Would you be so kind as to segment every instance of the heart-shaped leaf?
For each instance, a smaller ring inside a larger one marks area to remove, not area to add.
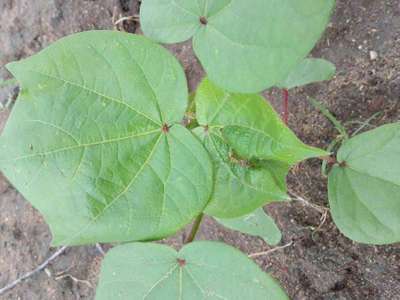
[[[282,239],[282,235],[279,229],[272,218],[266,214],[262,208],[260,208],[247,215],[237,218],[229,219],[225,219],[215,218],[218,222],[228,228],[244,233],[263,238],[265,242],[271,245],[275,245],[279,243]]]
[[[178,253],[173,249],[165,245],[136,243],[119,246],[114,248],[108,252],[102,264],[100,280],[96,295],[96,300],[125,299],[146,299],[185,300],[218,299],[241,300],[245,299],[258,300],[272,299],[277,300],[288,299],[285,293],[274,279],[264,272],[252,261],[236,249],[224,244],[216,242],[194,242],[183,247]]]
[[[183,70],[174,57],[161,47],[143,37],[117,32],[95,31],[81,33],[62,39],[31,58],[7,66],[22,84],[22,90],[0,141],[0,168],[18,190],[44,215],[52,230],[55,244],[81,244],[85,243],[157,239],[173,233],[188,223],[203,210],[209,199],[212,187],[212,168],[208,155],[201,144],[190,132],[179,124],[183,117],[187,106],[187,87]]]
[[[276,86],[281,88],[290,89],[297,87],[303,86],[308,84],[331,79],[334,75],[336,71],[336,67],[330,62],[323,59],[314,59],[308,58],[305,59],[289,73],[285,80],[284,80]]]
[[[315,45],[328,22],[335,0],[254,0],[250,1],[236,0],[147,0],[142,3],[140,16],[143,32],[161,43],[174,43],[183,41],[193,37],[194,50],[210,78],[220,86],[230,91],[239,92],[258,92],[275,85],[284,80],[292,69],[299,64]]]
[[[333,220],[344,235],[358,242],[372,244],[386,244],[400,241],[400,123],[386,125],[347,140],[340,149],[337,156],[338,163],[329,174],[329,199]]]

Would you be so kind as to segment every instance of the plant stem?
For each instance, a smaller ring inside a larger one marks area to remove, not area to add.
[[[288,124],[289,114],[289,92],[287,89],[283,89],[282,92],[282,99],[283,101],[282,106],[283,104],[282,118],[283,122],[287,125]]]
[[[329,119],[336,129],[344,138],[344,139],[348,139],[349,137],[347,132],[345,128],[333,115],[326,106],[314,99],[309,97],[308,100],[311,104],[315,108],[321,112],[327,119]]]
[[[199,215],[198,215],[194,222],[190,233],[188,237],[185,242],[185,244],[193,242],[200,227],[200,225],[204,216],[204,214],[202,213]]]

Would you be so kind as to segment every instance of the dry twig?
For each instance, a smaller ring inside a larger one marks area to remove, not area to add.
[[[96,243],[96,248],[100,253],[102,256],[105,256],[106,254],[104,250],[100,244],[101,243]]]
[[[289,193],[292,197],[292,200],[301,202],[302,203],[306,206],[308,206],[318,211],[319,213],[324,214],[328,211],[329,211],[329,209],[325,207],[318,205],[314,204],[300,196],[291,191],[289,191]]]
[[[294,242],[293,241],[289,242],[289,243],[282,246],[275,247],[266,251],[255,253],[248,255],[251,258],[262,256],[268,255],[279,250],[285,249],[286,248],[292,246]]]
[[[304,205],[312,208],[317,211],[321,214],[320,223],[316,229],[315,228],[314,232],[320,231],[322,227],[325,223],[326,222],[329,210],[327,207],[322,206],[314,204],[300,196],[291,191],[289,191],[289,194],[293,197],[292,200],[301,202]]]
[[[34,275],[42,270],[47,267],[48,264],[50,263],[60,255],[64,252],[67,247],[68,246],[64,246],[60,248],[41,264],[38,267],[31,271],[26,273],[18,278],[14,281],[8,284],[2,288],[0,290],[0,295],[13,288],[21,282],[26,279]]]
[[[82,283],[88,286],[89,288],[93,289],[93,285],[87,280],[79,279],[75,277],[70,274],[60,274],[55,277],[55,280],[59,280],[65,278],[69,278],[76,283]]]
[[[125,21],[131,21],[138,22],[139,20],[139,16],[137,15],[132,15],[134,16],[129,16],[121,17],[117,20],[114,22],[114,26],[116,26],[121,23]]]

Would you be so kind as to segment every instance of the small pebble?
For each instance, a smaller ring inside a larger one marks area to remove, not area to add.
[[[378,53],[375,51],[371,51],[369,52],[370,56],[371,61],[372,60],[376,60],[378,57]]]

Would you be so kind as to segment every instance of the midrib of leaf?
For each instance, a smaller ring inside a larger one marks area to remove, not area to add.
[[[225,300],[229,300],[223,296],[218,294],[214,291],[210,291],[209,288],[207,293],[201,286],[197,280],[194,276],[189,270],[187,266],[185,269],[186,272],[192,280],[195,285],[196,286],[198,287],[202,294],[204,298],[211,296],[214,296],[220,299]]]
[[[63,128],[58,125],[42,120],[37,119],[33,119],[31,120],[27,120],[24,122],[28,122],[39,123],[47,126],[52,127],[60,131],[68,136],[75,141],[76,144],[80,144],[77,138],[72,134]]]
[[[235,127],[233,126],[239,127],[253,131],[262,135],[272,140],[278,145],[282,146],[290,150],[292,149],[301,148],[301,149],[310,151],[313,149],[308,149],[307,145],[305,148],[303,145],[293,146],[289,144],[285,143],[283,143],[279,140],[273,137],[266,132],[259,129],[254,128],[249,126],[247,126],[240,124],[230,124],[225,126],[226,127],[230,126]],[[281,161],[281,159],[277,159],[273,157],[269,158],[272,160],[276,160]]]
[[[262,130],[249,126],[246,126],[242,124],[238,124],[234,123],[226,125],[227,124],[215,124],[219,122],[214,123],[215,120],[218,116],[221,111],[225,108],[227,103],[230,98],[231,95],[228,94],[223,97],[222,103],[217,109],[213,116],[212,115],[210,122],[208,123],[212,125],[208,129],[215,128],[221,128],[233,126],[240,127],[246,129],[251,130],[263,135],[268,138],[272,140],[278,145],[282,146],[289,149],[294,149],[297,147],[287,144],[288,143],[283,143],[279,140],[273,137],[266,132]],[[296,146],[298,147],[305,150],[312,150],[307,147],[305,147],[301,145],[300,146]],[[214,97],[216,100],[216,96],[213,89]]]
[[[230,7],[233,1],[234,0],[232,0],[228,3],[227,4],[227,5],[223,7],[217,12],[213,15],[208,17],[210,18],[209,19],[210,21],[217,17],[224,11]]]
[[[269,288],[260,281],[255,282],[255,281],[248,280],[248,278],[242,276],[242,274],[240,274],[229,272],[229,275],[237,278],[240,282],[245,283],[251,284],[252,285],[254,284],[259,286],[263,289],[265,289],[268,291]],[[222,270],[221,267],[208,264],[204,263],[199,264],[197,263],[191,262],[190,264],[197,267],[202,268],[206,267],[209,268],[213,269],[213,272],[219,273],[222,275],[221,278],[224,278],[226,274],[223,272],[223,268]]]
[[[102,212],[102,214],[110,207],[112,206],[115,201],[116,201],[126,193],[141,173],[147,165],[151,159],[155,151],[163,136],[163,134],[160,134],[151,151],[145,161],[135,175],[124,189],[123,191],[118,194],[115,198],[111,200],[109,204],[106,205]],[[95,220],[98,217],[96,216]],[[101,216],[101,214],[98,215]]]
[[[242,48],[248,47],[251,48],[256,48],[267,49],[267,47],[263,45],[259,45],[247,43],[241,43],[237,41],[236,41],[221,31],[216,27],[208,23],[207,26],[208,29],[212,29],[216,32],[221,36],[233,44],[238,46]]]
[[[87,230],[96,222],[100,219],[109,208],[112,207],[115,202],[116,201],[126,193],[150,161],[160,141],[164,134],[160,134],[151,151],[143,164],[125,188],[113,199],[107,204],[101,212],[97,215],[83,228],[76,233],[71,237],[66,240],[61,242],[60,244],[62,244],[66,245],[70,242],[72,241]]]
[[[159,114],[159,117],[162,123],[164,123],[164,119],[165,119],[162,113],[162,111],[159,104],[158,99],[155,92],[153,87],[151,85],[142,67],[136,60],[132,55],[128,48],[122,42],[121,44],[126,51],[132,62],[136,63],[135,64],[139,69],[142,75],[145,80],[145,82],[149,88],[152,94],[157,110]],[[162,81],[165,73],[165,68],[163,68],[163,72],[160,81]],[[146,50],[145,55],[145,59],[144,57],[143,61],[146,61],[148,53]]]
[[[67,80],[63,78],[48,74],[35,70],[30,69],[32,70],[25,70],[27,71],[41,75],[53,79],[58,80],[66,84],[68,84],[84,90],[90,93],[92,93],[110,101],[122,105],[126,107],[135,113],[140,115],[142,116],[153,123],[158,126],[162,126],[160,122],[154,120],[150,117],[144,113],[138,110],[129,104],[119,99],[106,95],[95,90],[78,83]],[[152,92],[154,93],[153,89]]]
[[[154,130],[146,132],[140,133],[135,133],[135,134],[123,137],[116,138],[105,140],[98,141],[90,143],[82,144],[66,147],[55,149],[48,151],[17,157],[11,160],[14,161],[16,161],[24,159],[33,158],[39,156],[45,156],[65,151],[74,150],[81,148],[86,148],[100,145],[110,143],[116,143],[125,140],[133,138],[146,136],[155,133],[159,132],[161,137],[161,130],[159,129],[154,129]],[[0,160],[0,162],[9,162],[10,160]]]
[[[264,194],[268,194],[268,193],[264,191],[259,189],[256,187],[249,184],[245,182],[240,178],[232,171],[230,167],[225,161],[223,157],[222,157],[217,149],[216,145],[213,138],[211,136],[209,137],[212,143],[214,150],[217,154],[222,164],[235,179],[242,184],[247,187],[258,192],[260,192]],[[212,133],[209,135],[213,135]]]
[[[161,283],[170,277],[173,272],[179,267],[179,265],[178,263],[174,263],[173,267],[167,271],[164,275],[153,284],[148,291],[144,294],[142,299],[145,300],[156,287]]]
[[[196,17],[196,18],[200,17],[191,11],[183,7],[176,3],[176,0],[172,0],[171,4],[172,3],[176,8],[182,9],[181,10],[186,12],[187,13]]]
[[[204,6],[202,10],[202,14],[203,16],[207,16],[207,15],[209,0],[205,0],[204,2]],[[199,8],[201,12],[201,8],[199,6]],[[199,4],[197,1],[198,5],[199,5]]]
[[[228,94],[226,94],[222,100],[221,102],[222,102],[220,106],[217,109],[209,122],[210,125],[214,125],[214,122],[216,118],[217,118],[219,114],[226,105],[226,104],[230,98],[230,95]],[[214,99],[216,99],[218,102],[217,95],[215,93],[214,89],[213,91]]]
[[[163,192],[164,192],[163,196],[163,200],[160,214],[159,221],[157,227],[159,230],[161,223],[161,221],[163,217],[165,212],[166,196],[166,184],[168,181],[169,180],[172,168],[171,167],[171,160],[170,145],[168,137],[166,140],[168,147],[167,146],[168,152],[168,158],[169,156],[168,165],[168,174],[164,182],[160,179],[161,180],[163,184]]]
[[[178,300],[182,300],[183,290],[183,281],[182,283],[183,277],[182,279],[183,275],[183,269],[181,266],[179,269],[179,277],[178,281],[179,280],[178,284],[179,292],[179,296]]]

